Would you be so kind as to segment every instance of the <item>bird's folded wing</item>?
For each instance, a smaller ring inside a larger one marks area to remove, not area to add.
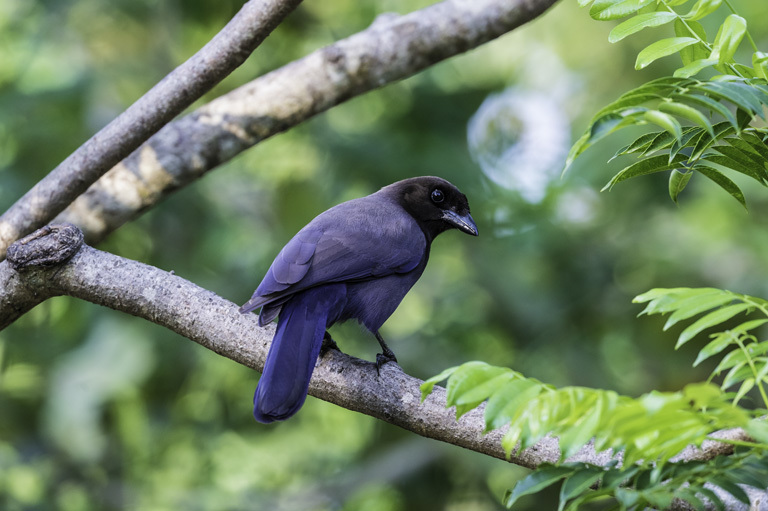
[[[272,302],[299,291],[325,283],[361,280],[385,276],[395,273],[407,273],[415,268],[425,255],[426,241],[422,232],[415,223],[404,222],[384,228],[374,222],[365,221],[351,229],[349,223],[316,224],[312,223],[300,231],[283,249],[278,255],[251,299],[240,310],[253,310],[267,303]]]

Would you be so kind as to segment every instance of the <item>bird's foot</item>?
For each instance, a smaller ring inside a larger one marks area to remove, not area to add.
[[[335,350],[340,352],[341,351],[336,343],[333,339],[327,330],[324,335],[322,344],[320,352],[320,358],[324,357],[329,350]]]
[[[380,374],[380,370],[383,365],[389,362],[393,362],[398,363],[394,353],[387,345],[383,338],[378,331],[375,331],[374,334],[382,349],[382,353],[377,354],[376,359],[376,364],[377,374]]]
[[[376,355],[376,363],[377,375],[380,375],[380,370],[383,365],[390,362],[398,363],[394,353],[387,347],[383,352]]]

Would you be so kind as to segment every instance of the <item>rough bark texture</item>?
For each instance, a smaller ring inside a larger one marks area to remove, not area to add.
[[[100,251],[83,244],[68,226],[51,226],[43,229],[18,242],[9,252],[9,260],[0,263],[0,330],[25,312],[51,296],[68,295],[138,316],[163,326],[229,359],[257,370],[262,369],[275,327],[259,328],[256,314],[239,314],[238,306],[167,271]],[[372,416],[423,436],[456,445],[529,468],[558,460],[560,454],[556,438],[547,438],[531,448],[507,458],[501,444],[503,429],[484,434],[483,406],[471,411],[456,422],[454,409],[446,409],[445,389],[436,386],[431,395],[421,404],[419,387],[422,381],[405,374],[396,364],[385,364],[378,376],[374,364],[331,350],[318,361],[309,389],[311,395],[354,411]],[[688,448],[676,460],[707,459],[732,452],[732,447],[714,441],[705,443],[701,449]],[[604,466],[611,458],[610,452],[597,453],[588,445],[571,459]],[[766,493],[749,490],[755,509],[762,509],[768,499]],[[744,510],[748,508],[727,494],[721,493],[728,510]],[[746,439],[742,430],[728,430],[717,434],[732,439]],[[50,246],[61,246],[60,264],[55,263]],[[17,253],[25,261],[35,261],[17,269]],[[687,509],[686,505],[680,501],[672,509]]]
[[[165,127],[140,148],[104,176],[57,218],[55,222],[70,222],[84,229],[87,242],[95,243],[121,225],[155,204],[161,198],[197,179],[206,172],[261,141],[357,95],[413,75],[439,61],[479,46],[539,16],[558,0],[448,0],[403,16],[392,14],[381,15],[368,29],[308,55],[219,98]]]
[[[13,241],[47,223],[62,211],[107,171],[116,165],[172,119],[237,68],[301,0],[250,0],[230,22],[201,50],[167,76],[118,117],[91,138],[54,169],[48,176],[38,183],[0,217],[0,261],[4,257],[8,247]]]

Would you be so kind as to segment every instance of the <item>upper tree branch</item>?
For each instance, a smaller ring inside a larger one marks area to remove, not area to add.
[[[80,147],[31,189],[0,217],[0,261],[4,257],[8,246],[18,238],[49,222],[106,172],[122,160],[177,115],[238,67],[301,0],[250,0],[218,34],[198,52],[168,75],[120,115]]]
[[[381,16],[367,29],[291,63],[215,100],[165,127],[140,148],[96,183],[58,218],[56,222],[70,222],[82,227],[88,241],[93,243],[153,205],[163,197],[199,178],[204,173],[264,139],[300,123],[348,99],[390,83],[413,75],[439,61],[469,50],[512,30],[540,15],[558,0],[448,0],[401,17],[393,14]]]
[[[161,325],[239,363],[261,371],[275,328],[259,328],[257,315],[241,315],[236,305],[169,272],[94,249],[84,244],[74,226],[55,226],[37,232],[13,245],[8,253],[8,259],[0,264],[0,330],[37,304],[52,296],[69,295],[140,317]],[[405,374],[396,364],[385,364],[378,376],[374,364],[332,350],[319,360],[312,377],[309,391],[311,395],[354,411],[366,414],[426,437],[440,440],[533,469],[543,462],[556,462],[560,455],[557,439],[547,438],[531,448],[507,458],[501,445],[502,431],[496,430],[484,435],[483,407],[472,410],[456,422],[454,409],[446,409],[445,389],[439,387],[421,404],[419,387],[422,381]],[[717,442],[706,442],[702,449],[687,449],[675,460],[708,459],[728,452],[728,446]],[[609,453],[597,453],[588,445],[572,459],[601,465],[612,459]],[[740,510],[748,508],[723,492],[722,497],[729,510]],[[734,440],[747,438],[741,429],[718,432],[722,437]],[[756,499],[766,497],[765,493],[749,492]],[[676,509],[686,509],[681,502]]]

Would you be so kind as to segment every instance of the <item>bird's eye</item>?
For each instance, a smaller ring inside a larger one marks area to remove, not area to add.
[[[439,189],[434,189],[431,193],[431,198],[434,203],[440,203],[444,201],[444,196],[443,192]]]

